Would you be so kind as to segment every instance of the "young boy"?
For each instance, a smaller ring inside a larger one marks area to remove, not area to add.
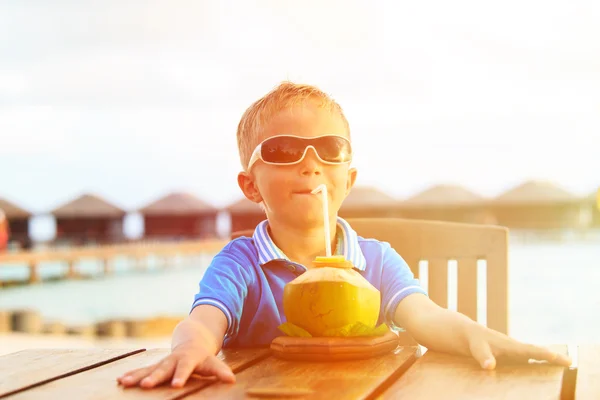
[[[215,356],[223,346],[264,346],[281,334],[276,327],[285,322],[282,301],[283,286],[310,268],[315,257],[325,255],[321,198],[309,192],[323,183],[328,189],[330,220],[332,249],[350,260],[358,271],[380,291],[382,300],[379,322],[393,323],[404,328],[421,344],[430,349],[473,357],[486,369],[495,369],[495,356],[502,355],[545,360],[567,366],[571,364],[569,359],[546,349],[521,343],[475,322],[463,315],[440,307],[429,299],[402,258],[386,243],[358,237],[347,222],[337,217],[341,204],[355,183],[357,171],[349,166],[352,156],[349,125],[339,105],[323,92],[312,86],[283,83],[255,103],[245,112],[238,126],[237,139],[243,170],[238,176],[238,183],[246,198],[263,206],[268,219],[258,225],[251,238],[244,237],[233,240],[215,257],[203,276],[189,316],[177,326],[173,333],[171,354],[157,364],[131,371],[117,379],[123,385],[150,388],[169,380],[174,387],[182,387],[192,373],[215,376],[226,382],[234,382],[235,378],[228,366]]]

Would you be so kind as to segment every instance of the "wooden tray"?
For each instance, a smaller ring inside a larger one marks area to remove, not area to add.
[[[284,359],[303,361],[340,361],[371,358],[377,356],[390,352],[398,347],[399,341],[398,335],[392,332],[389,332],[382,336],[374,337],[321,337],[307,338],[283,336],[278,337],[273,340],[270,347],[274,356]]]

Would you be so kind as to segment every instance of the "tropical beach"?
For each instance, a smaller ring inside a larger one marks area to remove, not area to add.
[[[356,2],[291,4],[272,1],[228,4],[184,1],[178,4],[111,1],[97,3],[0,4],[0,82],[0,398],[82,398],[93,392],[110,399],[126,395],[113,381],[126,372],[170,357],[174,330],[213,327],[199,346],[239,380],[231,386],[194,377],[183,388],[159,387],[155,396],[169,398],[241,398],[271,395],[306,398],[439,398],[430,381],[438,383],[447,399],[472,397],[590,399],[599,397],[600,324],[598,320],[600,267],[600,113],[600,87],[597,12],[589,2],[549,3],[510,0],[501,4]],[[315,303],[302,307],[295,282],[314,288]],[[318,288],[339,281],[343,297]],[[315,276],[313,268],[347,268]],[[181,358],[192,358],[203,352],[182,352]],[[236,237],[236,252],[224,248]],[[199,329],[189,343],[201,343]],[[550,346],[544,351],[524,344]],[[145,396],[135,388],[126,394]],[[226,302],[238,298],[238,308]]]

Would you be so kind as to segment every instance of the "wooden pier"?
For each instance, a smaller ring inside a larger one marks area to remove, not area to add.
[[[127,258],[135,260],[137,265],[149,257],[158,257],[164,260],[184,256],[195,256],[205,254],[215,254],[223,248],[226,242],[222,240],[204,240],[202,241],[160,242],[147,242],[83,247],[55,248],[41,250],[23,251],[0,253],[0,267],[26,266],[29,270],[29,283],[36,283],[41,281],[40,270],[45,265],[51,265],[59,263],[68,265],[66,278],[76,278],[78,274],[76,268],[78,262],[85,260],[100,260],[103,264],[103,272],[109,275],[112,271],[112,263],[117,258]]]

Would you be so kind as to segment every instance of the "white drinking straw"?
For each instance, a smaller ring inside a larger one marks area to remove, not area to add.
[[[322,184],[310,192],[314,194],[321,192],[321,196],[323,205],[323,214],[324,226],[326,255],[329,257],[331,256],[331,251],[330,228],[329,223],[328,204],[328,200],[327,189],[326,185]]]

